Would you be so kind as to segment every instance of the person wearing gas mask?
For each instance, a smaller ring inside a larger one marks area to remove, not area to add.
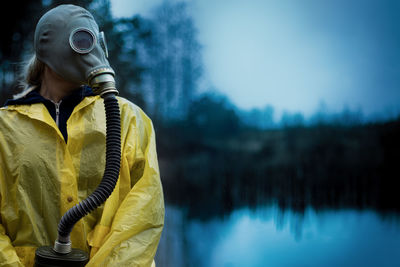
[[[26,75],[27,89],[9,101],[0,110],[0,266],[33,266],[36,249],[41,246],[51,246],[59,235],[57,227],[61,218],[66,212],[93,193],[101,182],[106,162],[106,119],[104,105],[108,94],[115,92],[112,85],[114,73],[107,60],[107,48],[104,37],[93,17],[86,9],[72,5],[60,5],[44,14],[37,24],[34,39],[35,56],[28,65]],[[70,235],[72,246],[87,252],[91,257],[86,266],[152,266],[164,223],[164,203],[156,152],[155,135],[151,121],[141,109],[124,98],[118,97],[116,103],[120,110],[120,133],[121,145],[119,177],[111,194],[104,203],[75,224]],[[103,83],[101,97],[93,88]]]

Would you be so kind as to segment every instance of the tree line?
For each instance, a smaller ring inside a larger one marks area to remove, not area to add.
[[[345,111],[333,119],[327,119],[325,112],[316,113],[313,124],[307,124],[301,114],[284,113],[278,128],[273,120],[274,110],[270,105],[262,110],[240,111],[223,96],[209,93],[199,94],[199,82],[202,76],[201,45],[197,39],[197,32],[188,6],[185,2],[171,3],[165,1],[154,11],[153,16],[146,18],[136,15],[126,18],[113,18],[109,0],[44,1],[40,0],[12,2],[2,12],[4,31],[0,43],[0,104],[19,90],[17,81],[24,61],[33,51],[32,45],[34,28],[41,15],[47,10],[61,3],[73,3],[84,7],[92,12],[108,40],[109,60],[116,73],[117,85],[120,94],[143,108],[153,120],[156,129],[159,160],[167,203],[186,207],[191,215],[205,218],[228,213],[235,208],[245,205],[255,206],[276,203],[281,207],[302,210],[309,205],[315,208],[336,207],[369,208],[399,212],[400,208],[400,199],[395,189],[400,185],[397,171],[397,154],[400,149],[398,138],[400,131],[400,119],[379,123],[365,123],[360,113]]]

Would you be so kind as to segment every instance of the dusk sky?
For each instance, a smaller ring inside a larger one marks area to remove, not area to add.
[[[396,113],[400,112],[400,15],[400,1],[390,0],[325,0],[306,0],[302,1],[290,0],[187,0],[199,32],[199,40],[203,47],[202,51],[207,83],[228,96],[231,101],[239,107],[247,109],[271,105],[278,111],[301,112],[306,116],[313,114],[323,102],[329,112],[338,112],[346,107],[355,110],[360,109],[366,116]],[[153,8],[160,4],[163,0],[111,0],[113,15],[117,17],[127,17],[137,14],[151,18]]]

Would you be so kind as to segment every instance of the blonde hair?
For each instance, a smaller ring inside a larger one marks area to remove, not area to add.
[[[38,59],[37,58],[35,54],[34,54],[23,67],[21,75],[19,81],[19,85],[18,87],[22,88],[22,92],[19,93],[13,96],[14,100],[15,99],[23,97],[41,85],[43,73],[45,68],[45,64]]]

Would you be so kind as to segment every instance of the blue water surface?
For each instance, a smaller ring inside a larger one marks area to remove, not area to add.
[[[380,216],[375,211],[341,210],[327,210],[317,212],[310,208],[303,213],[294,212],[289,210],[283,211],[276,206],[271,206],[251,210],[246,208],[235,211],[225,218],[216,218],[206,221],[195,220],[186,218],[184,210],[174,207],[167,207],[165,228],[158,252],[157,259],[160,266],[221,266],[232,267],[252,266],[256,267],[273,266],[400,266],[400,218],[395,215]]]

